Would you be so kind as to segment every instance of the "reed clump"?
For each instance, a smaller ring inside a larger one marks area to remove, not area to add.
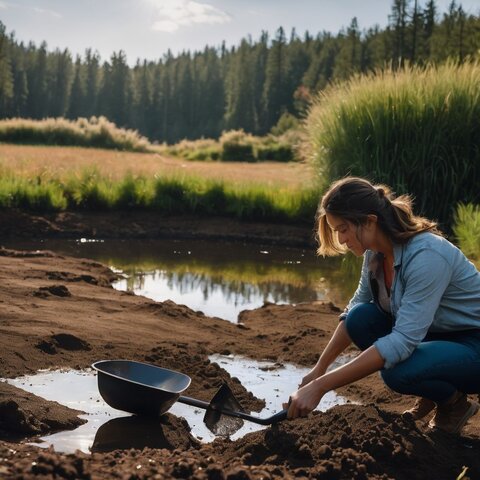
[[[457,243],[463,252],[478,265],[480,265],[480,205],[466,204],[459,204],[457,207],[454,218],[453,232],[456,238]]]
[[[152,146],[146,138],[141,136],[137,131],[120,128],[104,117],[81,118],[74,120],[68,120],[64,118],[51,118],[40,120],[13,118],[0,121],[0,142],[10,143],[73,146],[91,147],[141,152],[152,151]]]
[[[391,185],[397,193],[410,193],[414,195],[417,210],[423,214],[440,221],[443,227],[451,226],[455,207],[459,202],[480,204],[479,188],[480,175],[480,63],[476,61],[458,65],[453,62],[438,66],[409,66],[401,70],[384,69],[365,75],[354,76],[348,82],[331,85],[316,98],[306,121],[307,152],[326,184],[345,175],[357,175]]]

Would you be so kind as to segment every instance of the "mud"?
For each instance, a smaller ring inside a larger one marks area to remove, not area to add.
[[[130,479],[164,478],[229,479],[318,478],[322,479],[381,478],[409,479],[416,478],[454,479],[467,467],[465,478],[480,479],[480,414],[473,418],[461,436],[434,434],[422,423],[400,415],[413,402],[412,398],[401,396],[386,389],[378,375],[373,375],[338,392],[359,401],[363,405],[346,405],[250,434],[239,440],[217,439],[213,444],[201,444],[192,437],[185,421],[170,414],[144,423],[127,419],[104,425],[107,433],[100,435],[91,455],[80,453],[69,455],[28,445],[39,434],[74,427],[82,422],[77,412],[27,393],[0,382],[0,478],[25,479],[123,478]],[[1,376],[8,378],[46,368],[86,368],[97,360],[121,358],[144,361],[183,372],[191,376],[193,382],[185,394],[205,400],[210,399],[222,381],[227,381],[244,407],[256,411],[262,408],[263,400],[246,391],[238,379],[231,378],[222,368],[207,359],[211,353],[240,354],[257,359],[312,365],[337,325],[339,308],[331,304],[271,305],[242,313],[238,325],[204,315],[172,302],[157,303],[148,299],[114,290],[109,284],[115,276],[107,267],[86,259],[75,259],[46,252],[19,252],[2,249],[0,253],[0,320]],[[114,442],[112,438],[131,438],[133,443]],[[147,438],[149,442],[136,442],[135,438]]]

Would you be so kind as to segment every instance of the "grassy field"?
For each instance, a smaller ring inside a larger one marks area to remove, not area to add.
[[[311,223],[314,217],[320,191],[314,185],[314,178],[307,166],[297,163],[267,163],[255,164],[238,162],[225,164],[214,162],[188,162],[155,154],[145,154],[65,147],[16,146],[2,145],[0,149],[0,208],[18,208],[42,213],[51,211],[72,210],[97,211],[126,210],[150,211],[165,215],[196,214],[206,216],[218,215],[245,220],[268,222]]]
[[[312,185],[314,177],[313,169],[308,164],[297,162],[263,162],[259,163],[187,161],[182,159],[155,154],[126,152],[78,147],[61,147],[0,144],[0,169],[13,170],[19,177],[31,178],[39,176],[64,178],[73,174],[79,175],[86,170],[96,169],[98,173],[113,180],[120,180],[128,174],[150,177],[177,176],[185,175],[236,183],[253,183],[267,186],[292,187],[302,187]]]

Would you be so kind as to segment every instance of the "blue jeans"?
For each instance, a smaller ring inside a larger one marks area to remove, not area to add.
[[[381,375],[386,385],[396,392],[424,397],[437,402],[443,402],[452,396],[457,390],[466,393],[480,393],[480,330],[468,330],[466,331],[428,334],[422,342],[413,352],[410,357],[391,368],[381,370]],[[384,313],[373,303],[357,305],[350,310],[345,321],[346,329],[352,341],[362,350],[367,349],[378,339],[392,332],[393,322],[392,318]]]

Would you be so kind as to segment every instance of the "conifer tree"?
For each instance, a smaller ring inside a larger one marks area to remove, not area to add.
[[[86,85],[84,67],[81,61],[81,57],[77,56],[75,61],[73,82],[72,84],[69,104],[68,113],[68,117],[74,119],[81,117],[85,117],[87,115],[86,102]]]
[[[281,26],[277,31],[271,47],[268,53],[265,76],[265,81],[263,91],[263,107],[266,124],[272,126],[277,122],[282,112],[285,108],[288,102],[287,97],[287,81],[288,75],[286,59],[286,39],[284,31]]]
[[[0,21],[0,116],[6,116],[11,106],[11,102],[14,97],[13,78],[9,54],[8,53],[9,46],[7,37],[5,31],[5,27]]]
[[[36,119],[46,118],[48,113],[48,101],[49,97],[48,90],[48,65],[47,46],[46,42],[42,42],[41,47],[37,50],[32,42],[28,47],[29,53],[29,60],[27,68],[28,94],[28,104],[29,114]]]
[[[47,112],[49,117],[64,117],[68,111],[71,87],[72,73],[72,63],[69,51],[67,49],[62,52],[57,49],[49,58],[49,75],[47,79],[47,87],[49,95]]]
[[[85,115],[88,117],[99,114],[98,103],[99,92],[102,79],[100,64],[100,55],[96,52],[93,53],[91,49],[87,49],[85,53],[85,80],[86,84],[85,89]]]
[[[132,99],[133,94],[132,87],[131,71],[128,66],[126,56],[123,51],[119,51],[111,56],[110,63],[105,62],[103,69],[103,83],[101,89],[101,113],[120,127],[130,127]]]

